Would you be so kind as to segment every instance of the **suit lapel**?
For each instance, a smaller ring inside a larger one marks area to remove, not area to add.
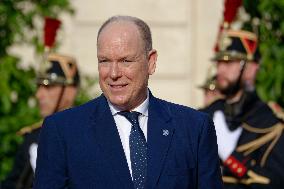
[[[166,158],[171,141],[172,137],[174,133],[174,128],[171,119],[171,117],[167,111],[165,105],[164,108],[159,100],[150,95],[149,107],[148,130],[147,134],[148,158],[147,163],[148,161],[147,170],[147,188],[154,188],[162,172],[164,163]]]
[[[125,186],[122,188],[133,188],[133,185],[126,158],[121,142],[119,134],[116,127],[115,122],[108,105],[106,98],[102,94],[98,99],[98,104],[96,110],[93,114],[91,118],[92,123],[91,125],[95,135],[95,140],[98,141],[100,147],[102,152],[105,153],[105,157],[108,157],[109,162],[121,184],[120,187]]]

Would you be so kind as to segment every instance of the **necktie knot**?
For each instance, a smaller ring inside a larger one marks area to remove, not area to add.
[[[139,123],[138,118],[140,114],[141,116],[141,113],[140,112],[132,111],[133,112],[127,111],[120,111],[122,112],[118,112],[118,114],[124,116],[134,127],[138,125],[139,125]]]

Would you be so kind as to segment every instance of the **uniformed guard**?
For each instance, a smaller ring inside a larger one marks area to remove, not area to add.
[[[214,121],[217,137],[219,156],[222,162],[223,179],[226,189],[279,189],[284,187],[284,158],[283,151],[284,147],[283,124],[284,118],[278,115],[284,115],[278,108],[278,113],[260,99],[255,90],[255,80],[259,65],[260,56],[258,50],[258,38],[254,33],[242,30],[226,30],[220,36],[218,43],[218,51],[213,59],[216,63],[217,69],[217,75],[216,82],[218,88],[225,97],[225,100],[220,100],[212,104],[204,110],[212,115]],[[218,104],[219,108],[214,107]]]
[[[43,118],[61,110],[71,107],[75,99],[79,84],[80,79],[77,65],[75,59],[71,57],[55,53],[48,54],[47,60],[42,65],[37,77],[36,82],[38,86],[36,95],[39,105],[40,113]],[[32,185],[36,162],[37,150],[37,141],[40,131],[41,121],[30,126],[24,127],[17,133],[23,136],[24,140],[17,153],[12,171],[2,185],[2,189],[30,189]]]
[[[71,107],[75,99],[80,81],[79,73],[76,61],[73,57],[57,53],[53,53],[52,51],[55,44],[56,34],[61,23],[59,20],[52,18],[45,18],[44,33],[44,43],[45,49],[44,60],[40,65],[36,80],[37,86],[36,99],[37,97],[41,117],[44,118],[54,113]],[[30,189],[32,186],[35,168],[36,167],[37,147],[37,141],[40,131],[42,121],[23,128],[17,133],[22,136],[24,139],[17,152],[14,162],[13,168],[11,172],[7,177],[2,184],[2,189]]]

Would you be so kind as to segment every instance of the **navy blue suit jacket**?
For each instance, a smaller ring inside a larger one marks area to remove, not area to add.
[[[124,152],[114,119],[105,98],[102,94],[101,96],[81,106],[77,107],[58,113],[46,118],[43,125],[40,136],[38,152],[37,167],[35,176],[34,189],[59,189],[63,188],[80,189],[134,189],[133,184]],[[207,115],[199,112],[187,107],[170,103],[156,98],[150,95],[149,104],[148,130],[147,143],[148,146],[147,189],[220,189],[222,186],[214,125]],[[169,130],[169,135],[163,135],[163,130]]]

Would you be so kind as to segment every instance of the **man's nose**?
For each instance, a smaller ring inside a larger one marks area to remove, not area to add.
[[[41,99],[44,93],[44,87],[40,85],[37,90],[36,93],[36,97],[39,101],[40,97]]]
[[[227,71],[226,63],[218,63],[217,66],[217,74],[221,74]]]
[[[120,77],[121,77],[122,74],[120,66],[118,62],[112,62],[110,66],[110,76],[112,79],[116,79]]]

